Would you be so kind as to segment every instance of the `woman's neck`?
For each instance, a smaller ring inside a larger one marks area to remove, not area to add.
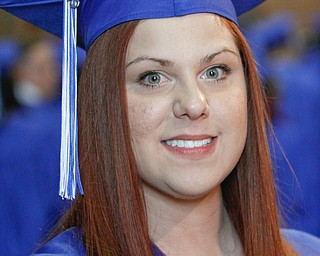
[[[242,247],[239,239],[227,213],[224,207],[220,187],[203,197],[195,199],[178,199],[162,194],[151,189],[152,188],[144,187],[150,236],[153,241],[167,256],[180,255],[188,256],[189,255],[242,255]]]

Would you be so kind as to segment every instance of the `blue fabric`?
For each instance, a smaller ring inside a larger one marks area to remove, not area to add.
[[[296,24],[296,17],[292,13],[288,12],[278,12],[278,13],[263,19],[256,22],[252,25],[244,30],[244,33],[247,40],[253,53],[255,60],[258,64],[259,73],[263,79],[267,77],[267,78],[273,75],[274,70],[270,70],[268,67],[268,55],[271,50],[276,47],[279,47],[288,41],[289,36],[297,29]]]
[[[33,255],[63,255],[84,256],[86,255],[84,246],[81,237],[81,230],[74,228],[70,228],[51,240]],[[296,249],[300,256],[320,256],[320,239],[316,237],[300,231],[295,230],[281,229],[282,234],[287,241]],[[154,244],[153,245],[154,256],[165,256]]]
[[[320,220],[319,216],[320,208],[320,159],[319,155],[320,149],[320,91],[319,82],[320,76],[319,72],[320,68],[320,50],[314,50],[307,53],[300,59],[296,60],[282,61],[274,62],[271,68],[280,93],[276,105],[279,115],[274,117],[273,121],[274,125],[275,133],[293,169],[294,174],[283,156],[281,151],[277,146],[274,158],[276,166],[275,174],[279,188],[281,200],[286,212],[284,216],[288,226],[295,229],[302,230],[315,235],[320,236]]]
[[[12,37],[7,37],[7,38],[2,36],[0,39],[0,61],[1,59],[0,66],[0,76],[5,77],[3,76],[7,76],[17,60],[20,54],[21,48],[20,50],[20,45],[19,41]]]
[[[320,208],[320,159],[319,155],[320,149],[320,88],[319,84],[320,78],[320,49],[316,47],[306,49],[297,53],[296,49],[284,50],[297,43],[289,36],[297,30],[296,17],[291,13],[282,12],[256,23],[247,30],[246,36],[254,52],[256,60],[261,64],[260,73],[271,82],[276,91],[275,103],[272,105],[273,123],[276,136],[292,167],[293,173],[279,146],[275,143],[275,151],[273,156],[275,176],[280,193],[281,207],[285,213],[283,215],[287,227],[300,230],[320,236],[320,220],[319,216]],[[275,49],[283,54],[270,54],[270,50]]]
[[[82,234],[80,229],[74,228],[70,228],[57,236],[51,240],[33,254],[31,255],[43,255],[41,256],[48,255],[46,256],[53,255],[59,255],[86,256],[86,251],[84,245],[82,241]],[[153,253],[154,251],[154,256],[165,256],[160,250],[157,246],[152,243]]]
[[[42,247],[36,252],[31,255],[60,255],[85,256],[86,254],[85,248],[81,237],[82,235],[80,230],[76,228],[70,228],[57,236],[53,239],[51,240]]]
[[[20,53],[20,45],[18,41],[17,40],[10,37],[7,38],[3,37],[0,40],[0,124],[2,121],[6,106],[6,100],[4,97],[6,89],[7,88],[8,88],[7,84],[3,85],[3,81],[4,82],[6,77],[10,75],[10,71],[14,65]]]
[[[87,49],[99,35],[111,27],[126,21],[151,18],[159,18],[172,17],[201,12],[206,12],[218,14],[231,20],[237,24],[237,16],[251,9],[264,0],[164,0],[138,0],[140,1],[132,0],[81,0],[79,8],[79,21],[80,45]],[[16,16],[28,21],[45,30],[61,37],[62,36],[63,6],[63,0],[0,0],[0,7]]]
[[[319,256],[320,254],[320,239],[317,237],[301,231],[290,229],[282,229],[282,234],[287,241],[292,245],[300,256]]]
[[[58,196],[59,176],[60,125],[60,119],[61,111],[59,102],[55,102],[39,107],[22,109],[10,115],[4,122],[0,128],[0,241],[2,241],[0,247],[0,255],[13,256],[30,255],[38,243],[40,243],[52,227],[57,221],[64,208],[68,207],[68,203],[64,201]]]

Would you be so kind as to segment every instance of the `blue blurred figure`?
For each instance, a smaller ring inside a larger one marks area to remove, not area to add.
[[[59,171],[61,126],[60,89],[60,62],[56,55],[58,48],[55,42],[45,40],[32,45],[19,61],[14,72],[15,95],[21,107],[6,114],[2,121],[0,128],[0,226],[0,238],[2,242],[0,248],[0,254],[11,256],[29,255],[35,249],[56,223],[59,217],[68,206],[66,201],[62,201],[58,195],[59,179]]]
[[[296,18],[291,13],[283,13],[272,17],[267,20],[257,24],[248,31],[248,36],[255,55],[262,66],[261,71],[263,78],[270,84],[275,87],[276,98],[272,105],[272,119],[276,136],[281,146],[275,145],[275,151],[273,156],[275,176],[277,180],[283,216],[288,226],[309,232],[320,237],[320,220],[319,216],[320,208],[320,121],[320,88],[319,84],[320,78],[320,48],[314,45],[307,45],[307,39],[294,37],[297,30]],[[289,49],[294,46],[294,50]]]
[[[36,107],[46,102],[52,101],[58,98],[61,90],[61,46],[60,41],[49,39],[43,39],[30,45],[32,46],[27,47],[24,53],[19,59],[13,70],[13,89],[14,95],[20,106],[29,107]]]
[[[320,77],[319,73],[320,67],[320,58],[313,58],[314,51],[311,55],[307,54],[295,62],[289,62],[281,67],[278,67],[279,63],[273,65],[275,72],[275,78],[281,90],[275,107],[281,111],[279,116],[275,116],[273,120],[276,135],[287,156],[295,175],[289,170],[289,167],[278,147],[275,161],[277,169],[276,173],[278,176],[282,199],[285,207],[289,209],[287,218],[289,226],[304,230],[314,234],[320,236],[320,221],[319,217],[320,207],[320,156],[320,89],[319,85]]]
[[[21,48],[20,44],[17,40],[10,37],[2,37],[0,40],[0,123],[6,113],[16,106],[17,104],[16,100],[13,94],[11,76],[11,71],[17,61],[20,54]]]
[[[60,125],[60,106],[59,102],[52,102],[33,109],[29,108],[22,109],[12,114],[4,123],[0,129],[0,218],[2,220],[0,226],[0,239],[6,242],[1,244],[0,249],[0,255],[29,255],[32,251],[53,226],[65,207],[64,203],[58,195],[59,175]]]

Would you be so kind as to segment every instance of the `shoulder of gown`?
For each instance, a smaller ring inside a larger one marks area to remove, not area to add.
[[[317,237],[305,232],[292,229],[282,229],[281,232],[283,236],[288,242],[297,252],[299,256],[319,256],[320,254],[320,238]]]
[[[81,230],[77,228],[73,227],[64,231],[49,241],[33,254],[34,256],[39,255],[43,256],[58,255],[86,256],[85,247],[83,243]],[[281,232],[284,238],[293,246],[300,256],[320,256],[320,238],[304,232],[292,229],[282,229]],[[153,244],[154,253],[157,255],[163,255],[157,247]]]
[[[85,247],[83,243],[81,230],[77,228],[73,227],[66,230],[50,240],[34,253],[32,255],[36,256],[34,255],[48,256],[53,255],[58,256],[56,255],[61,255],[86,256]]]
[[[73,227],[64,231],[50,240],[34,253],[30,256],[56,256],[60,255],[85,256],[86,252],[82,237],[82,233],[80,229],[75,227]],[[153,251],[155,256],[165,256],[156,245],[151,241]]]

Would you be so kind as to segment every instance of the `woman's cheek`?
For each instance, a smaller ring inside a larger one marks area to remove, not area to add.
[[[131,135],[132,139],[137,139],[147,137],[151,133],[155,131],[161,122],[161,116],[160,118],[161,113],[160,108],[155,106],[152,102],[141,100],[131,100],[128,105],[129,109],[129,120]]]
[[[246,131],[247,123],[247,102],[245,96],[242,95],[240,96],[229,97],[225,99],[220,101],[216,100],[212,104],[212,110],[213,118],[215,123],[221,130],[225,132],[229,130],[230,131],[235,129],[239,131]]]

